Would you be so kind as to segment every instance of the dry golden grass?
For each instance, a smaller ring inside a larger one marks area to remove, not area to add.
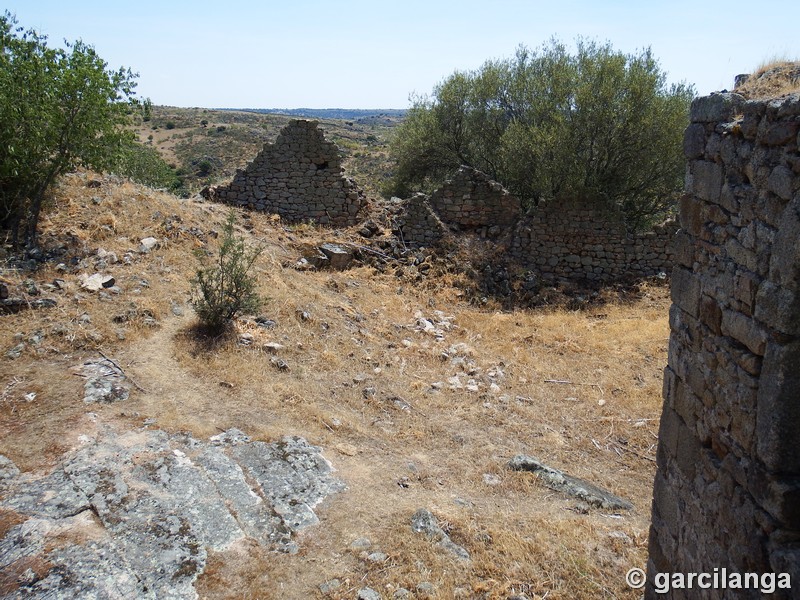
[[[767,99],[800,92],[800,61],[793,61],[785,58],[773,58],[762,62],[754,71],[745,83],[737,87],[735,91],[750,99]]]
[[[65,275],[48,268],[33,277],[42,284],[57,276],[67,280],[67,291],[55,293],[59,307],[0,317],[0,350],[4,352],[39,329],[46,335],[38,347],[28,343],[20,359],[0,361],[6,393],[0,401],[0,450],[26,469],[45,469],[87,432],[101,425],[140,427],[146,418],[156,419],[155,427],[206,437],[235,426],[264,441],[295,433],[322,447],[348,488],[317,507],[322,523],[299,535],[300,555],[277,555],[249,542],[212,556],[196,587],[203,598],[320,598],[319,584],[336,577],[343,585],[327,598],[349,598],[368,585],[390,598],[393,589],[432,582],[439,598],[505,598],[514,593],[549,599],[639,598],[623,584],[626,570],[645,565],[662,371],[666,363],[668,298],[665,288],[643,286],[638,300],[579,312],[557,309],[504,312],[474,307],[462,300],[456,276],[414,285],[368,266],[337,273],[301,272],[282,266],[298,257],[298,247],[332,238],[332,232],[309,227],[284,228],[266,215],[242,216],[242,234],[267,248],[256,266],[262,293],[271,299],[262,313],[278,323],[271,331],[244,320],[236,326],[254,338],[249,347],[238,346],[236,335],[211,342],[197,338],[188,301],[189,280],[196,266],[193,249],[217,244],[209,230],[220,229],[227,207],[178,199],[129,184],[105,181],[99,190],[86,190],[84,176],[73,176],[61,186],[56,209],[44,223],[45,239],[69,239],[75,256],[96,254],[98,245],[121,256],[149,234],[161,239],[161,247],[127,265],[109,265],[123,292],[103,300],[76,287],[79,270]],[[636,508],[619,516],[600,511],[582,512],[574,501],[541,486],[531,474],[510,472],[505,465],[516,453],[527,453],[632,500]],[[82,403],[82,379],[70,375],[70,368],[101,350],[114,358],[143,389],[117,405],[87,406]],[[429,508],[473,557],[470,564],[461,564],[410,529],[410,519],[417,508]],[[453,320],[442,341],[417,329],[417,314],[436,319],[436,309]],[[349,545],[364,536],[390,558],[377,565]],[[289,371],[276,369],[262,345],[277,341]],[[480,391],[450,390],[448,383],[456,375],[464,386],[475,379]],[[185,229],[198,228],[203,238],[164,224],[176,213]],[[112,318],[131,309],[133,317],[120,324]],[[156,327],[144,325],[143,313],[156,318]],[[498,478],[488,486],[485,474]],[[97,206],[90,197],[104,195]]]

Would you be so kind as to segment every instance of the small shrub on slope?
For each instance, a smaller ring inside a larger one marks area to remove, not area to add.
[[[256,291],[256,278],[250,274],[250,270],[263,248],[248,248],[243,238],[234,236],[235,213],[231,211],[223,228],[223,236],[216,263],[199,269],[194,280],[194,297],[192,303],[203,326],[212,334],[222,333],[239,314],[257,311],[264,302]]]

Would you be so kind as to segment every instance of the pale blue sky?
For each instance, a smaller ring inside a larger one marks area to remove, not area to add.
[[[671,81],[693,83],[700,94],[731,87],[735,74],[752,71],[761,61],[779,55],[800,60],[800,2],[793,0],[728,1],[674,0],[668,2],[637,0],[587,1],[462,0],[458,1],[407,0],[403,2],[302,0],[253,3],[240,0],[178,2],[143,0],[137,2],[46,0],[10,0],[5,4],[23,26],[48,34],[52,45],[79,38],[94,46],[111,67],[126,66],[139,73],[138,93],[157,104],[209,107],[406,108],[410,92],[427,93],[452,71],[478,68],[486,59],[508,57],[520,43],[535,48],[554,36],[569,44],[579,36],[611,43],[618,51],[635,52],[650,46]]]

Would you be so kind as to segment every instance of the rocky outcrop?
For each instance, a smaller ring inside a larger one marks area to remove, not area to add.
[[[228,204],[277,214],[289,222],[311,221],[325,225],[348,226],[358,222],[358,215],[366,202],[364,195],[352,179],[344,177],[338,146],[326,139],[316,121],[292,120],[281,132],[274,143],[267,143],[248,167],[237,172],[232,181],[211,191],[210,196]]]
[[[11,528],[0,541],[0,571],[13,577],[0,588],[26,598],[197,598],[193,583],[205,567],[208,550],[221,551],[248,537],[267,547],[290,552],[298,551],[292,533],[319,522],[312,508],[327,496],[345,487],[331,475],[332,468],[320,453],[320,449],[295,436],[271,443],[255,442],[234,428],[205,442],[183,435],[171,435],[159,430],[111,431],[96,439],[85,439],[84,445],[65,457],[61,465],[47,475],[21,474],[7,458],[0,456],[0,510],[18,514],[23,522]]]
[[[552,467],[546,465],[534,458],[526,455],[517,455],[508,462],[509,468],[516,471],[526,471],[535,473],[542,482],[549,488],[578,499],[593,507],[611,510],[629,510],[633,508],[631,503],[589,482],[572,476]]]

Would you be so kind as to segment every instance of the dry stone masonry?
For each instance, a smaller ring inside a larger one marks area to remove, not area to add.
[[[613,281],[627,276],[644,277],[670,272],[673,259],[672,242],[678,227],[674,221],[669,221],[646,232],[634,234],[627,232],[621,215],[600,210],[584,202],[540,202],[516,228],[510,253],[521,263],[535,270],[544,278],[584,279],[592,281]]]
[[[519,218],[521,210],[520,201],[498,183],[485,174],[470,167],[462,166],[452,179],[432,194],[428,201],[431,207],[444,222],[466,230],[486,227],[489,228],[496,227],[498,235],[501,229],[510,229]]]
[[[533,270],[545,279],[578,279],[607,282],[629,276],[650,276],[671,271],[673,258],[672,243],[678,225],[671,221],[640,234],[629,234],[620,215],[597,209],[584,202],[542,202],[523,216],[519,200],[487,175],[469,167],[462,167],[456,175],[430,196],[418,194],[406,201],[405,212],[399,222],[399,229],[406,243],[419,246],[432,246],[452,231],[473,232],[506,245],[512,258],[525,267]]]
[[[230,184],[216,188],[213,195],[220,201],[242,207],[274,213],[291,222],[311,221],[325,225],[349,226],[358,222],[358,214],[365,205],[365,196],[352,180],[344,176],[337,144],[326,140],[316,121],[292,120],[281,132],[274,143],[267,143],[249,166],[237,172]]]
[[[771,598],[797,598],[800,581],[800,285],[800,94],[769,101],[748,101],[736,94],[714,94],[694,101],[684,143],[688,164],[686,198],[682,201],[672,282],[671,330],[653,501],[646,598],[762,598],[759,589],[712,590],[678,589],[659,595],[653,584],[655,573],[713,573],[715,568],[740,573],[790,573],[794,591],[777,589]]]

